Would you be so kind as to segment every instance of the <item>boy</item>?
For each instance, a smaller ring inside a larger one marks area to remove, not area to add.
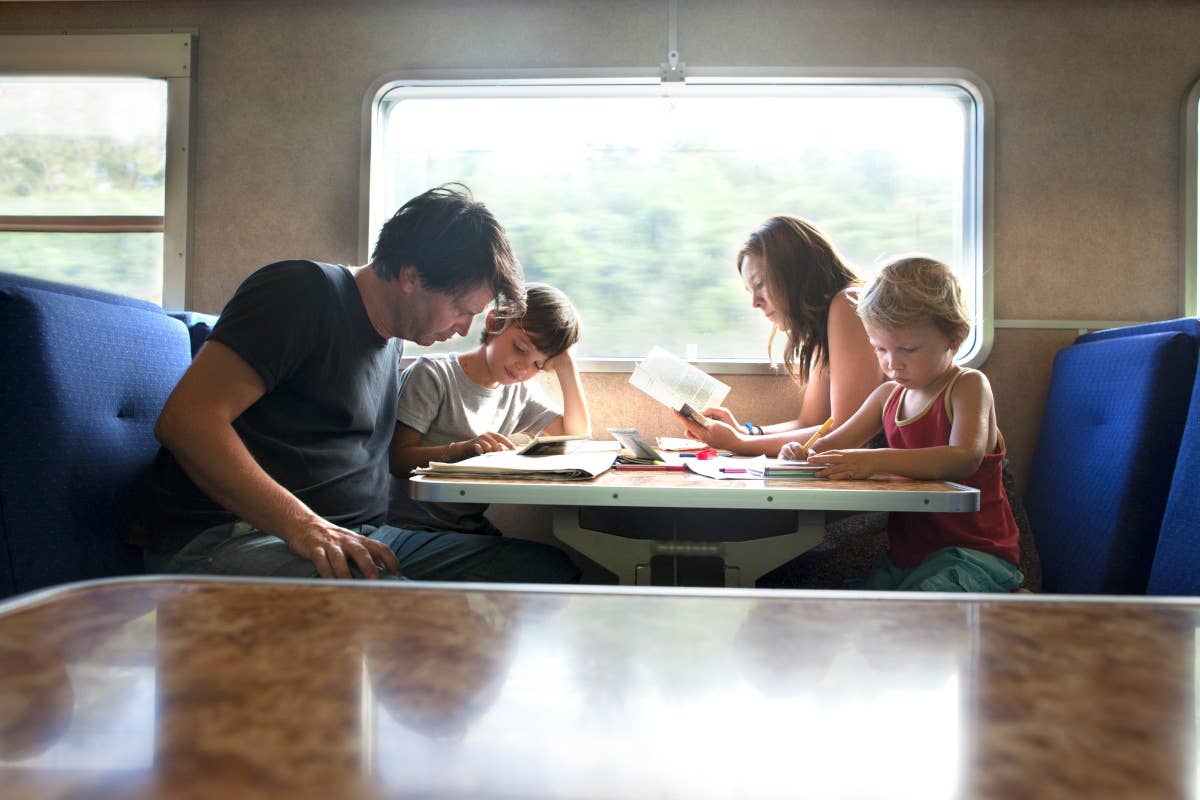
[[[781,458],[804,459],[824,465],[817,477],[833,479],[860,479],[883,473],[928,480],[952,480],[980,490],[980,510],[973,513],[890,513],[888,525],[889,548],[876,563],[862,588],[876,590],[1011,592],[1021,585],[1019,533],[1001,481],[1006,447],[997,423],[991,386],[983,373],[955,364],[955,355],[970,329],[959,283],[947,265],[929,258],[907,257],[886,265],[860,299],[857,308],[886,379],[849,420],[808,448],[796,441],[782,447]],[[858,449],[882,428],[887,438],[888,448]]]
[[[390,466],[394,476],[389,523],[407,529],[455,531],[498,535],[502,533],[483,515],[487,505],[428,503],[409,498],[408,478],[412,470],[434,461],[453,462],[494,450],[514,449],[510,437],[517,432],[590,435],[590,417],[580,378],[570,350],[580,338],[581,324],[576,310],[563,292],[545,284],[529,283],[526,288],[526,315],[507,324],[493,310],[488,313],[480,345],[470,352],[421,357],[402,374],[396,429],[390,450]],[[543,371],[554,371],[563,394],[563,411],[553,408],[531,379]]]

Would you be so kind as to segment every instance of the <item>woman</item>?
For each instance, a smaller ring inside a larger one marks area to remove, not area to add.
[[[768,425],[740,423],[726,407],[703,409],[709,425],[703,427],[678,414],[689,436],[735,454],[776,456],[783,445],[792,441],[807,441],[831,416],[836,426],[850,417],[884,378],[853,303],[862,282],[814,225],[793,216],[783,215],[770,218],[748,237],[737,256],[737,267],[754,305],[775,325],[768,343],[769,351],[780,328],[788,335],[783,357],[786,370],[803,389],[803,398],[798,418]]]

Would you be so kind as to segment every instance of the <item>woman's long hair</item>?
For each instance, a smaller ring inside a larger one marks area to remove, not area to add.
[[[810,223],[795,216],[781,215],[770,218],[749,236],[737,255],[737,267],[740,275],[744,256],[755,255],[765,264],[767,289],[772,303],[788,320],[784,365],[788,373],[802,384],[807,384],[815,364],[828,367],[828,321],[830,305],[835,295],[849,286],[859,286],[862,282],[853,270],[845,263],[825,236]],[[776,333],[773,329],[768,345],[769,352]]]

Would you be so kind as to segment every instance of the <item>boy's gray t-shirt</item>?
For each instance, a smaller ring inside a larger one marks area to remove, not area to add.
[[[509,436],[517,432],[538,433],[563,413],[551,405],[533,381],[490,388],[481,386],[467,376],[460,363],[458,353],[420,357],[403,372],[396,416],[398,422],[421,432],[420,446],[439,446],[470,439],[487,432],[494,432]],[[487,504],[450,504],[415,501],[409,495],[409,482],[406,477],[393,480],[388,523],[399,527],[470,532],[496,532],[484,515]]]

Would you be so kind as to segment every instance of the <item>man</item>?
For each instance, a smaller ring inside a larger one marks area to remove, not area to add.
[[[225,307],[213,332],[168,399],[154,429],[162,446],[129,528],[129,540],[143,547],[150,571],[333,578],[396,576],[457,580],[571,581],[578,578],[577,568],[556,548],[520,540],[382,527],[388,503],[388,451],[395,425],[402,338],[426,345],[466,333],[473,318],[493,302],[504,316],[524,314],[523,276],[500,224],[463,186],[436,187],[409,201],[383,226],[369,265],[353,268],[300,260],[269,264],[248,277]]]

